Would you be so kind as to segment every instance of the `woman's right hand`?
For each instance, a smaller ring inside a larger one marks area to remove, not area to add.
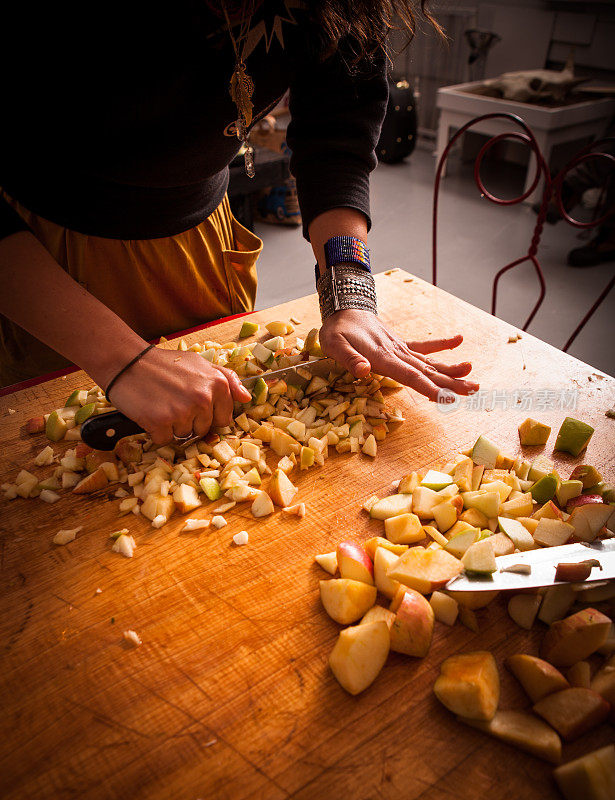
[[[163,444],[172,440],[173,436],[182,437],[192,435],[203,436],[213,427],[223,427],[231,424],[234,400],[243,403],[251,401],[251,394],[241,383],[239,377],[229,369],[215,366],[195,352],[153,348],[123,374],[112,387],[110,402],[150,434],[155,444]]]

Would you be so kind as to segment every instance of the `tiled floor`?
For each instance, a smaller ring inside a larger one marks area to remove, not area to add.
[[[481,198],[472,180],[470,167],[453,161],[441,193],[439,237],[439,286],[483,309],[489,310],[492,277],[500,267],[527,252],[536,218],[528,206],[498,207]],[[374,271],[381,271],[397,265],[427,280],[431,279],[431,210],[434,168],[433,156],[425,150],[418,150],[405,162],[398,165],[379,165],[372,177],[372,209],[373,227],[369,241]],[[613,263],[581,270],[566,266],[566,253],[580,244],[577,231],[562,223],[545,227],[539,253],[547,284],[547,296],[528,332],[560,348],[607,283],[615,268]],[[257,307],[262,308],[313,292],[313,259],[310,247],[297,229],[259,224],[256,231],[266,242],[260,263]],[[570,348],[570,354],[610,374],[615,374],[615,289]],[[523,266],[502,277],[497,311],[499,316],[514,324],[523,325],[537,297],[538,285],[531,267]],[[496,186],[510,198],[523,182],[523,169],[495,162],[489,169],[493,176],[489,188]]]

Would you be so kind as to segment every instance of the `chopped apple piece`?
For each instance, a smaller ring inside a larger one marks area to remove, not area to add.
[[[573,526],[561,520],[556,520],[543,517],[539,521],[538,525],[533,536],[535,542],[544,547],[551,547],[565,544],[575,532]]]
[[[369,512],[371,517],[375,519],[385,520],[398,515],[409,513],[412,509],[413,494],[395,494],[381,499],[374,503]]]
[[[96,471],[85,477],[80,482],[76,484],[72,491],[77,494],[84,494],[96,492],[108,485],[108,479],[104,470],[100,466]]]
[[[409,474],[402,477],[399,483],[398,489],[398,493],[403,494],[412,494],[419,484],[420,480],[417,472],[413,472]]]
[[[382,537],[371,537],[364,545],[365,550],[371,559],[373,560],[375,556],[376,548],[381,547],[390,551],[398,556],[405,552],[408,548],[408,545],[396,544]]]
[[[305,503],[300,503],[282,508],[283,513],[300,518],[304,517],[306,512],[306,508]]]
[[[552,624],[544,637],[541,648],[541,654],[543,658],[558,667],[568,667],[579,661],[584,660],[601,647],[608,635],[612,621],[600,612],[592,608],[587,608]]]
[[[40,433],[45,431],[46,423],[44,416],[39,416],[28,419],[26,423],[26,429],[27,433],[32,434]]]
[[[576,538],[582,541],[590,542],[595,540],[603,526],[605,526],[613,512],[613,506],[601,503],[583,505],[575,508],[566,522],[573,527]]]
[[[555,444],[555,450],[567,452],[576,457],[585,449],[593,434],[594,428],[583,422],[570,417],[566,417],[563,422],[559,430]]]
[[[521,446],[536,446],[546,444],[552,429],[547,425],[531,418],[527,418],[524,422],[520,424],[518,428]]]
[[[579,661],[567,670],[567,677],[571,687],[584,688],[590,689],[591,679],[591,668],[589,662],[585,661]]]
[[[467,530],[466,530],[449,539],[446,545],[444,545],[444,549],[456,558],[461,559],[472,545],[478,541],[481,532],[478,529],[472,528]]]
[[[386,662],[390,646],[389,629],[385,621],[376,621],[370,623],[357,625],[346,629],[340,632],[338,639],[329,659],[329,665],[334,675],[342,687],[352,695],[358,694],[367,688],[375,679]]]
[[[426,656],[431,645],[434,626],[434,611],[422,594],[404,587],[400,587],[399,593],[393,601],[391,610],[395,610],[395,619],[390,630],[391,649],[396,652],[422,658]],[[401,599],[396,603],[400,595]]]
[[[540,595],[528,594],[517,594],[510,598],[508,605],[508,612],[511,618],[521,627],[527,630],[531,629],[537,615],[542,599]]]
[[[77,533],[81,530],[82,526],[80,526],[75,529],[65,529],[58,531],[55,535],[52,540],[53,544],[60,545],[64,545],[69,543],[75,540]]]
[[[565,508],[569,500],[576,498],[581,494],[583,487],[581,480],[565,480],[560,482],[560,483],[556,490],[556,497],[557,501],[561,507]]]
[[[554,497],[557,488],[558,480],[554,475],[551,474],[540,478],[532,485],[530,492],[535,502],[540,503],[545,503]]]
[[[45,432],[48,439],[54,442],[60,441],[65,435],[68,429],[68,426],[65,420],[59,415],[58,411],[52,411],[49,415],[46,421],[45,428]]]
[[[505,502],[500,505],[500,513],[513,517],[526,517],[532,514],[533,508],[533,499],[531,493],[527,492]]]
[[[555,769],[553,775],[562,793],[567,800],[611,800],[615,795],[615,745],[612,744],[587,754]]]
[[[478,634],[480,630],[477,616],[473,610],[460,604],[459,611],[459,619],[463,625],[473,632]]]
[[[556,621],[564,618],[575,601],[575,592],[572,586],[559,585],[549,587],[543,597],[543,601],[538,616],[539,620],[549,625]]]
[[[376,587],[362,582],[349,579],[333,579],[320,581],[320,594],[322,603],[329,616],[337,622],[346,625],[359,620],[375,603],[377,591]]]
[[[425,534],[418,516],[412,513],[407,513],[391,517],[384,521],[385,532],[387,539],[396,544],[410,544],[418,542],[425,538]]]
[[[518,749],[536,756],[552,763],[558,763],[561,759],[561,740],[552,728],[532,714],[524,711],[504,710],[498,710],[490,721],[468,719],[463,717],[458,717],[459,720]],[[585,796],[582,800],[588,800]]]
[[[269,515],[274,512],[274,507],[271,497],[264,491],[259,491],[258,495],[255,498],[251,506],[251,513],[256,518],[261,518]]]
[[[497,517],[500,506],[500,494],[496,491],[491,491],[479,490],[475,492],[466,492],[462,494],[463,501],[466,508],[475,508],[480,511],[488,518]]]
[[[531,518],[534,519],[539,520],[543,518],[563,520],[563,512],[551,501],[547,501],[538,510],[533,513]]]
[[[486,538],[472,544],[465,553],[462,559],[463,564],[466,572],[482,575],[493,574],[497,568],[493,550],[490,540]]]
[[[574,687],[550,694],[534,704],[533,710],[558,732],[564,741],[573,741],[603,722],[609,714],[610,704],[597,693],[589,689]]]
[[[369,434],[366,439],[362,447],[362,452],[367,455],[371,457],[375,458],[377,454],[377,443],[375,438],[373,434]]]
[[[390,579],[387,575],[387,570],[398,560],[398,556],[385,548],[379,547],[376,550],[374,560],[374,572],[375,584],[378,590],[387,598],[392,599],[395,595],[400,586],[399,582]]]
[[[238,338],[246,338],[256,334],[259,329],[259,324],[254,322],[244,321],[240,330]]]
[[[337,555],[335,551],[329,553],[321,554],[315,556],[315,561],[327,572],[333,576],[337,571]]]
[[[570,687],[569,683],[559,670],[544,660],[527,654],[516,654],[506,659],[505,664],[521,684],[531,701],[535,703],[550,694]]]
[[[357,581],[361,581],[371,585],[374,585],[374,566],[371,559],[363,548],[355,543],[350,541],[344,541],[337,545],[336,553],[337,557],[337,563],[341,578],[346,578]]]
[[[441,546],[445,547],[448,542],[447,538],[440,533],[435,527],[427,525],[423,525],[423,529],[426,534],[434,540],[433,543]]]
[[[454,625],[458,615],[459,609],[457,601],[448,595],[438,591],[434,591],[431,596],[430,600],[430,604],[434,612],[435,619],[449,626]]]
[[[388,577],[423,594],[427,594],[437,589],[444,587],[448,581],[460,574],[463,569],[462,562],[444,550],[428,550],[415,546],[404,553],[388,571]]]
[[[378,605],[375,605],[371,608],[370,608],[361,620],[359,624],[367,624],[378,621],[384,621],[390,630],[395,619],[395,613],[390,610]]]
[[[434,685],[434,692],[441,703],[455,714],[467,719],[492,720],[498,707],[500,692],[500,682],[496,663],[492,654],[485,650],[448,657],[441,665],[441,672]]]
[[[575,467],[570,476],[570,480],[577,480],[581,481],[584,490],[591,488],[602,482],[602,475],[591,465],[582,464]]]
[[[277,468],[271,478],[268,488],[268,493],[275,504],[282,507],[289,506],[298,491],[297,487],[293,485],[286,474]]]
[[[515,552],[515,546],[511,539],[505,533],[495,533],[489,538],[495,558],[505,555],[509,555]],[[523,565],[526,566],[530,565]]]
[[[195,488],[189,484],[184,483],[179,485],[173,492],[173,498],[176,507],[180,513],[187,513],[202,505]]]
[[[480,436],[472,448],[471,458],[475,465],[483,465],[487,468],[495,468],[496,463],[499,452],[499,448],[484,436]]]
[[[590,688],[599,694],[613,706],[615,707],[615,656],[611,656],[598,671],[590,683]]]
[[[440,531],[443,533],[449,530],[455,523],[458,517],[458,511],[455,505],[450,501],[445,501],[433,507],[433,517]]]
[[[445,488],[453,483],[453,478],[446,473],[435,470],[429,470],[420,482],[420,486],[426,487],[435,491],[438,491]]]
[[[464,607],[470,610],[476,610],[484,607],[490,604],[499,594],[498,590],[490,591],[467,591],[463,592],[461,591],[447,590],[446,593],[457,601],[460,607]]]

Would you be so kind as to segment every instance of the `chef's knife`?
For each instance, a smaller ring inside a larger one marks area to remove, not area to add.
[[[95,449],[106,451],[112,450],[120,439],[127,436],[145,432],[142,427],[119,411],[113,411],[88,418],[81,426],[81,438],[84,443]],[[333,359],[324,358],[301,362],[294,366],[263,373],[259,375],[242,378],[241,382],[246,389],[251,390],[258,379],[262,376],[268,383],[281,379],[300,388],[305,388],[313,376],[327,376],[331,371],[341,373],[341,369]],[[182,443],[183,447],[201,437],[195,437]],[[301,376],[302,371],[308,372],[310,377]]]
[[[606,580],[615,578],[615,539],[594,541],[589,544],[581,543],[537,549],[496,557],[497,571],[490,576],[484,577],[463,574],[449,581],[446,586],[446,590],[467,591],[521,590],[560,584],[564,582],[555,580],[555,573],[558,564],[597,560],[601,566],[593,566],[590,575],[584,583]],[[501,571],[512,566],[521,564],[529,566],[531,570],[529,574]]]

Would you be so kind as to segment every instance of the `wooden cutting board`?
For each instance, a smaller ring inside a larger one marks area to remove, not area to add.
[[[615,476],[615,422],[604,415],[615,398],[615,381],[525,333],[518,343],[507,343],[513,327],[400,270],[377,276],[381,317],[409,340],[464,333],[457,358],[471,360],[482,389],[499,392],[498,409],[462,407],[446,415],[407,388],[392,397],[408,419],[380,446],[376,462],[363,455],[332,455],[325,465],[294,476],[309,513],[301,520],[280,514],[256,522],[244,506],[228,514],[229,525],[221,530],[179,535],[180,516],[158,532],[132,515],[117,520],[117,500],[104,501],[68,495],[52,507],[38,500],[2,501],[0,516],[0,707],[0,795],[4,798],[132,798],[192,800],[199,798],[333,798],[426,800],[486,797],[510,800],[557,797],[550,766],[459,724],[434,698],[431,689],[443,658],[455,652],[492,649],[501,668],[503,708],[527,707],[525,696],[503,666],[503,657],[516,652],[537,653],[544,626],[525,633],[508,618],[503,600],[478,613],[481,633],[438,625],[429,657],[421,661],[393,654],[375,683],[359,697],[348,696],[333,679],[326,662],[340,628],[320,608],[317,582],[326,575],[313,563],[314,554],[329,551],[342,539],[382,534],[382,525],[358,510],[365,496],[389,493],[392,481],[415,468],[444,461],[485,433],[510,454],[519,454],[517,424],[531,415],[553,426],[548,456],[560,421],[570,413],[597,428],[585,457],[552,456],[564,475],[585,458],[612,480]],[[22,427],[28,417],[59,407],[73,388],[90,386],[89,378],[79,372],[0,399],[3,451],[0,482],[11,480],[45,444],[44,436],[28,436]],[[297,333],[303,335],[318,322],[317,301],[311,296],[252,315],[255,320],[301,318]],[[567,760],[613,740],[613,728],[605,725],[564,750]],[[112,553],[109,533],[127,524],[139,545],[132,560]],[[240,324],[236,319],[188,336],[188,341],[236,339]],[[58,528],[84,526],[74,543],[56,548],[50,541]],[[124,645],[122,631],[136,629],[144,643],[137,650]],[[248,547],[234,547],[231,536],[243,528],[251,534]],[[542,449],[526,447],[524,455],[532,457]],[[521,391],[516,405],[506,393]]]

